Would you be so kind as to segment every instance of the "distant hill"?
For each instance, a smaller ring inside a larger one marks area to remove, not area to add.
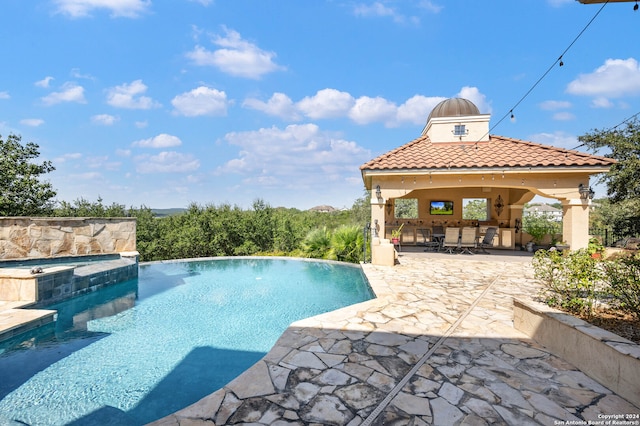
[[[165,209],[151,209],[151,210],[155,217],[164,217],[179,214],[184,212],[187,210],[184,208],[167,208]]]

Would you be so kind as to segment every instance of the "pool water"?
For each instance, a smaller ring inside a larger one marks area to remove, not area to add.
[[[193,403],[223,386],[264,356],[291,322],[373,298],[360,267],[333,263],[272,258],[237,258],[211,260],[140,264],[139,278],[49,307],[58,310],[58,320],[55,326],[0,346],[0,424],[66,425],[139,425],[158,419]]]

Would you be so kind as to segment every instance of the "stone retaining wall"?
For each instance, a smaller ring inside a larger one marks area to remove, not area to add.
[[[514,299],[514,327],[526,334],[558,356],[573,364],[588,375],[637,406],[640,406],[640,383],[638,379],[640,370],[640,346],[619,336],[590,324],[578,318],[551,308],[543,304]]]
[[[136,218],[54,218],[20,217],[2,217],[0,221],[0,260],[31,258],[47,258],[99,254],[106,254],[136,251]]]

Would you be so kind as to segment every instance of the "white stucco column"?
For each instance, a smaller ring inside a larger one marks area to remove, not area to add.
[[[563,208],[563,239],[570,245],[570,249],[575,250],[588,247],[589,237],[589,210],[590,200],[576,199],[569,199],[562,202]]]
[[[379,195],[375,189],[371,191],[371,197],[370,201],[371,207],[371,233],[372,237],[379,237],[380,239],[384,238],[385,226],[385,215],[384,211],[385,205],[385,199],[381,190]]]
[[[386,244],[381,244],[385,234],[385,200],[383,196],[378,197],[375,190],[372,193],[370,204],[371,204],[371,242],[372,263],[380,265],[393,265],[395,257],[393,245],[387,242]]]

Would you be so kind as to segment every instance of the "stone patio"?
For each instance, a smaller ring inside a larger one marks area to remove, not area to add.
[[[532,300],[540,289],[533,277],[530,256],[478,255],[449,255],[420,252],[400,253],[399,264],[393,267],[363,265],[364,270],[378,298],[292,324],[263,359],[225,387],[180,411],[153,423],[157,425],[205,425],[242,424],[265,425],[481,425],[494,424],[517,425],[603,424],[613,415],[640,414],[640,409],[612,392],[567,362],[550,353],[513,328],[513,297]]]

